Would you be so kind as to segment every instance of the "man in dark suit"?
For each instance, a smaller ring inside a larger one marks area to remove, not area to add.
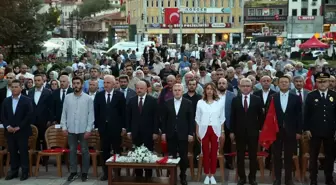
[[[6,77],[7,82],[7,86],[1,89],[0,90],[0,105],[1,105],[5,98],[10,97],[12,95],[10,87],[11,87],[11,84],[12,82],[15,78],[15,74],[13,73],[8,73]]]
[[[165,104],[162,119],[162,140],[167,142],[169,156],[176,158],[178,152],[181,159],[179,164],[180,168],[180,179],[182,185],[187,185],[186,176],[186,172],[188,165],[188,141],[192,143],[195,127],[193,106],[192,108],[192,102],[182,97],[183,93],[183,84],[175,84],[173,87],[174,98],[169,100]]]
[[[61,116],[62,113],[64,100],[66,95],[73,92],[73,89],[69,86],[70,80],[69,82],[69,77],[65,75],[62,75],[60,78],[60,89],[58,89],[52,92],[51,103],[51,110],[50,123],[54,125],[55,124],[60,124]]]
[[[231,106],[231,114],[230,118],[231,123],[230,127],[232,132],[230,133],[231,141],[236,140],[237,152],[237,164],[238,174],[239,178],[238,185],[242,185],[246,183],[245,166],[245,157],[246,145],[248,148],[248,152],[250,163],[250,168],[249,166],[250,173],[248,178],[251,185],[257,185],[256,179],[257,163],[258,142],[259,132],[262,127],[264,118],[263,111],[263,104],[260,98],[256,96],[251,94],[253,86],[251,79],[245,78],[240,81],[239,87],[241,91],[241,95],[233,98]]]
[[[129,80],[128,76],[126,75],[121,75],[120,77],[119,75],[119,80],[120,88],[116,89],[117,90],[123,93],[125,98],[126,98],[126,103],[127,105],[130,99],[131,98],[135,96],[136,96],[136,92],[132,89],[128,88]]]
[[[105,161],[110,158],[111,146],[115,154],[120,154],[121,136],[122,135],[126,134],[125,116],[126,106],[126,101],[122,93],[113,89],[115,84],[115,80],[114,76],[110,75],[106,75],[104,78],[104,91],[98,92],[95,97],[94,103],[95,119],[95,128],[99,128],[98,129],[100,135],[101,143],[101,149],[103,152],[103,160]],[[106,165],[103,162],[103,170],[104,174],[100,180],[104,181],[108,179],[108,174]]]
[[[267,107],[269,104],[271,96],[275,93],[276,93],[275,91],[271,89],[272,80],[270,76],[266,75],[260,79],[260,83],[262,88],[263,89],[255,91],[253,94],[257,96],[262,100],[263,104],[263,108],[264,112],[269,109]],[[270,169],[271,163],[271,161],[272,155],[269,155],[265,160],[265,164],[266,168]],[[266,114],[263,115],[266,116]],[[272,150],[270,149],[269,149],[270,151]]]
[[[40,150],[46,149],[45,136],[45,132],[47,128],[47,127],[50,123],[51,109],[50,111],[51,103],[50,105],[51,96],[52,92],[48,89],[42,87],[44,82],[41,75],[35,75],[34,78],[35,87],[31,90],[29,91],[28,96],[33,102],[33,106],[34,110],[32,118],[32,122],[38,129],[37,149],[42,149]],[[40,141],[44,141],[42,143],[42,148],[40,148],[41,144]]]
[[[227,90],[228,84],[227,80],[224,78],[222,77],[218,79],[217,84],[218,94],[225,105],[225,115],[229,115],[226,117],[224,128],[225,133],[226,132],[224,144],[224,149],[223,147],[224,153],[231,153],[231,142],[229,137],[230,129],[230,122],[231,108],[231,104],[232,100],[235,96],[233,92]],[[233,169],[232,162],[232,157],[230,156],[225,156],[226,161],[225,163],[225,167],[228,169]]]
[[[22,88],[19,80],[13,80],[12,84],[11,82],[12,95],[4,100],[1,111],[1,120],[3,124],[6,129],[5,133],[7,137],[8,149],[10,153],[11,163],[11,168],[5,180],[10,180],[17,177],[20,165],[22,172],[20,180],[23,181],[28,179],[28,169],[29,165],[28,150],[28,137],[32,135],[32,130],[30,126],[30,116],[32,115],[33,111],[32,101],[27,97],[21,95]]]
[[[282,159],[282,151],[284,151],[285,180],[285,185],[293,185],[292,176],[292,159],[293,155],[296,151],[297,147],[297,140],[301,139],[302,129],[302,106],[300,98],[296,95],[289,93],[290,82],[290,78],[287,76],[279,77],[279,86],[280,92],[273,94],[274,100],[274,104],[278,123],[279,131],[277,134],[276,139],[272,146],[274,159],[274,166],[275,178],[274,185],[280,185],[281,183]]]
[[[336,118],[336,92],[328,89],[329,85],[329,81],[330,75],[327,73],[317,73],[316,78],[317,90],[313,91],[307,95],[304,112],[304,129],[306,133],[310,140],[310,175],[311,185],[317,185],[317,181],[318,167],[317,162],[320,148],[323,141],[325,159],[324,163],[325,185],[335,185],[333,178],[334,152],[333,154],[334,135],[336,130],[336,126],[335,122]]]
[[[136,90],[137,96],[131,98],[127,106],[126,120],[128,136],[136,147],[143,145],[153,152],[154,139],[155,141],[158,137],[159,132],[158,123],[159,118],[158,111],[157,100],[153,97],[147,94],[146,95],[147,89],[147,84],[143,81],[139,81],[136,85]],[[145,169],[145,177],[151,178],[152,174],[152,169]],[[143,169],[136,169],[135,172],[136,176],[140,177],[143,176]]]
[[[303,107],[304,107],[305,101],[309,92],[308,90],[304,89],[304,83],[305,85],[304,78],[301,76],[295,76],[293,79],[294,84],[295,88],[290,90],[290,94],[291,93],[295,94],[301,98],[302,106]]]

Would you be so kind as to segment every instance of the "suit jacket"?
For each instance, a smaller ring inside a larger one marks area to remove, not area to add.
[[[133,89],[127,88],[126,99],[126,103],[127,105],[130,99],[131,98],[137,95],[136,94],[136,93]],[[117,88],[119,89],[115,89],[121,92],[121,88]],[[123,91],[122,93],[124,94]]]
[[[126,128],[125,122],[126,100],[124,97],[124,94],[119,91],[113,90],[112,97],[111,96],[111,101],[108,105],[107,103],[105,95],[106,91],[104,90],[105,91],[97,92],[97,93],[94,100],[95,122],[95,128],[99,128],[98,129],[99,132],[102,137],[106,137],[109,135],[120,136],[120,134],[122,130],[122,128]]]
[[[50,106],[51,108],[51,98],[52,93],[49,89],[45,88],[42,89],[42,92],[37,105],[34,100],[35,91],[35,87],[28,92],[28,97],[32,100],[33,108],[33,115],[32,120],[34,125],[42,125],[40,126],[46,125],[49,120],[50,122],[51,111]]]
[[[242,95],[237,96],[233,98],[231,106],[231,130],[236,136],[237,137],[254,136],[258,136],[259,132],[262,128],[264,120],[263,109],[263,105],[262,100],[258,97],[256,96],[251,94],[250,96],[250,100],[247,112],[245,112],[243,103],[242,102]]]
[[[0,89],[0,104],[1,106],[3,102],[6,98],[7,94],[7,87]]]
[[[333,137],[335,133],[336,127],[335,118],[336,120],[336,92],[332,91],[333,90],[328,90],[326,97],[326,99],[322,99],[320,92],[317,89],[308,94],[305,105],[304,118],[304,130],[308,130],[312,133],[312,137],[313,136],[328,138]]]
[[[32,132],[32,130],[30,126],[30,119],[32,115],[33,111],[33,107],[31,99],[25,96],[21,95],[14,114],[13,110],[12,97],[5,98],[2,105],[1,114],[1,120],[5,129],[6,129],[6,135],[8,136],[23,137],[27,137],[31,136]],[[20,129],[19,131],[14,134],[9,133],[7,132],[7,128],[8,126],[15,127],[19,127]]]
[[[259,97],[262,101],[264,110],[268,108],[267,106],[269,103],[271,99],[271,96],[275,93],[277,92],[271,89],[270,90],[267,97],[266,103],[264,103],[263,96],[263,90],[261,89],[262,90],[258,90],[253,93],[255,95]]]
[[[225,115],[227,115],[225,123],[226,127],[230,129],[230,124],[231,124],[230,120],[232,119],[230,119],[231,111],[231,106],[232,100],[235,96],[236,95],[232,92],[227,90],[225,96]]]
[[[301,134],[302,132],[302,105],[299,96],[296,95],[291,93],[288,94],[288,101],[287,106],[285,112],[283,112],[281,105],[280,96],[280,92],[278,92],[272,95],[274,98],[274,102],[279,129],[283,128],[286,130],[286,134],[290,136],[295,136],[295,134]]]
[[[60,123],[63,107],[63,102],[61,100],[61,89],[58,89],[52,92],[51,103],[51,113],[50,120],[51,122],[56,121],[58,123]],[[67,90],[66,94],[72,93],[73,91],[73,89],[69,87]]]
[[[195,125],[194,122],[195,114],[193,110],[192,102],[191,101],[187,99],[182,97],[181,104],[178,112],[176,113],[174,101],[174,98],[167,101],[164,105],[164,109],[162,118],[162,125],[161,129],[163,134],[166,134],[167,139],[168,138],[173,138],[176,130],[178,138],[180,140],[188,140],[188,135],[194,136]]]
[[[304,106],[305,101],[309,92],[308,90],[304,89],[302,89],[303,94],[303,98],[304,100],[302,102],[302,106]],[[296,94],[294,95],[297,95],[295,87],[294,89],[292,89],[291,88],[290,93]]]
[[[158,127],[159,122],[158,107],[157,100],[153,97],[147,94],[144,101],[142,109],[142,112],[139,111],[138,104],[138,96],[136,96],[130,99],[129,103],[127,106],[126,116],[127,132],[131,132],[132,136],[132,139],[135,140],[139,135],[140,134],[144,137],[152,137],[152,134],[159,134],[159,125]]]

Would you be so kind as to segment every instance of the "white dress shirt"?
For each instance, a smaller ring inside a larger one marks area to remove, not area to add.
[[[177,116],[181,105],[182,99],[182,97],[179,99],[174,98],[174,106],[176,114]]]
[[[89,95],[93,101],[95,98],[96,92],[93,93],[89,92]]]
[[[300,90],[300,93],[298,89],[294,89],[296,90],[296,93],[299,97],[301,93],[302,101],[303,102],[304,102],[304,98],[303,89]]]
[[[139,95],[138,98],[138,106],[142,97],[142,104],[143,106],[145,101],[146,95],[145,93],[145,95],[141,97]]]
[[[245,96],[247,97],[247,107],[249,107],[250,103],[250,94],[246,95],[244,95],[242,93],[242,104],[244,108],[244,106]]]
[[[11,87],[7,87],[6,97],[8,97],[12,96],[12,92],[10,88]]]
[[[105,93],[106,103],[108,99],[108,94],[110,94],[110,101],[112,101],[113,93],[114,90],[112,88],[112,91],[110,93],[106,91],[105,92]]]
[[[322,92],[323,94],[324,92],[324,98],[328,98],[327,97],[328,90],[327,90],[323,92],[321,91],[319,91],[321,96],[322,98],[323,96]]]
[[[68,88],[64,89],[60,89],[60,99],[62,102],[63,90],[65,90],[65,95],[66,97]]]
[[[225,118],[225,105],[222,104],[222,101],[214,101],[213,103],[209,104],[205,101],[202,99],[200,100],[199,100],[197,104],[195,120],[199,127],[199,131],[198,132],[201,139],[205,136],[208,126],[212,126],[213,129],[217,137],[220,137],[221,133],[221,125],[224,124]]]
[[[12,97],[12,102],[13,114],[15,114],[18,103],[21,96],[21,94],[16,98]]]
[[[120,90],[124,95],[125,99],[127,96],[127,92],[128,88],[122,89],[121,87]]]
[[[281,107],[283,111],[284,112],[285,112],[287,107],[289,94],[289,91],[285,92],[287,93],[280,92],[280,99]]]
[[[263,101],[265,105],[266,104],[269,92],[270,92],[270,89],[266,91],[262,90],[263,95],[262,93],[263,97]]]
[[[35,104],[37,105],[41,96],[43,90],[43,86],[40,90],[36,88],[35,87],[34,100]]]

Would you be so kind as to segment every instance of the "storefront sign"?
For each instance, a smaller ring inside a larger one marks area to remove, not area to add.
[[[201,24],[195,23],[193,24],[182,24],[182,28],[231,28],[231,24],[229,23],[219,23],[205,24]],[[161,24],[161,28],[170,28],[168,27],[172,26],[172,28],[180,28],[180,24],[175,24],[171,25],[165,24]]]
[[[191,8],[185,7],[187,8],[180,8],[180,11],[183,13],[201,13],[205,14],[218,13],[227,14],[231,13],[231,8],[199,8],[195,7]]]
[[[315,16],[298,16],[298,20],[315,20]]]
[[[128,29],[129,27],[129,25],[113,25],[112,28],[117,29]]]
[[[277,20],[275,16],[245,16],[245,21],[285,21],[287,20],[287,16],[279,15]]]
[[[266,34],[264,33],[258,32],[254,32],[256,33],[251,33],[252,36],[266,36],[264,35],[271,36],[279,36],[283,34],[281,33],[274,33],[270,32]]]

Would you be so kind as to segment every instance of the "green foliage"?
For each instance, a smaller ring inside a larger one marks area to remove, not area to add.
[[[120,8],[121,13],[122,12],[126,12],[126,5],[124,3]]]
[[[37,17],[37,13],[41,8],[42,4],[42,0],[1,0],[0,13],[0,45],[6,46],[10,47],[9,51],[9,59],[12,59],[14,54],[16,55],[21,54],[28,54],[39,53],[42,49],[43,42],[48,39],[45,24],[45,20],[38,16]]]
[[[53,31],[55,27],[59,26],[60,24],[60,17],[62,13],[63,12],[56,7],[50,7],[48,11],[49,12],[47,12],[43,14],[39,14],[40,18],[45,20],[46,27],[49,31]]]
[[[101,11],[104,10],[111,8],[112,6],[109,1],[110,0],[86,0],[80,5],[79,9],[79,13],[80,17],[90,16],[90,15]]]

